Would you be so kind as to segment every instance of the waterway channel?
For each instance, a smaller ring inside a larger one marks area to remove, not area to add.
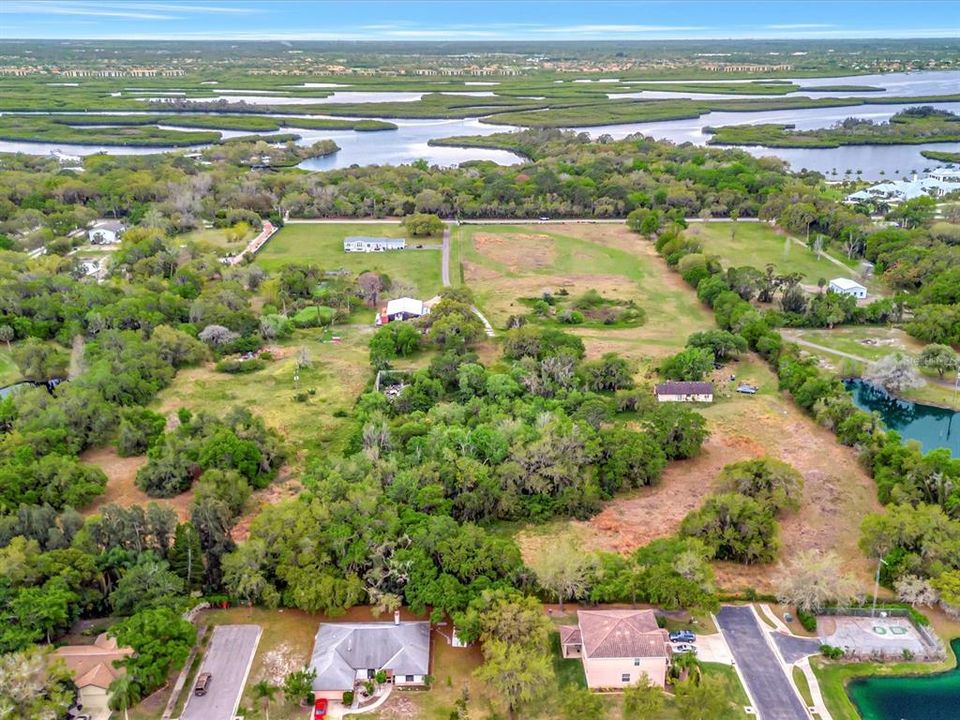
[[[499,126],[483,122],[478,108],[478,117],[461,120],[428,119],[420,120],[382,118],[397,124],[397,130],[380,132],[304,130],[291,127],[283,130],[303,135],[299,144],[310,144],[324,138],[335,140],[342,149],[334,155],[307,161],[301,166],[314,171],[359,165],[408,163],[421,158],[432,164],[447,166],[471,160],[487,160],[506,165],[522,161],[517,155],[505,151],[476,148],[430,147],[429,140],[459,135],[477,135],[518,130],[516,126]],[[850,116],[882,122],[909,105],[868,104],[856,106],[756,112],[713,112],[694,119],[572,128],[595,137],[608,134],[617,139],[636,133],[680,143],[706,144],[710,136],[703,130],[709,126],[770,123],[790,123],[802,130],[828,127]],[[938,164],[920,156],[923,150],[959,151],[960,143],[931,143],[922,145],[850,146],[827,149],[744,147],[746,151],[758,156],[776,156],[788,161],[794,170],[808,169],[819,171],[832,178],[855,176],[870,180],[908,176]],[[844,92],[839,95],[873,97],[884,95],[908,96],[941,95],[960,90],[960,70],[797,80],[804,87],[842,84],[881,87],[883,92]],[[424,93],[337,91],[327,98],[280,97],[270,94],[231,95],[230,99],[265,104],[289,103],[415,101]],[[67,144],[0,141],[0,152],[21,152],[41,155],[56,151],[75,156],[102,152],[109,154],[147,154],[171,151],[171,147],[88,146]],[[935,107],[960,112],[960,103],[938,103]],[[492,91],[453,92],[462,95],[487,95]],[[673,97],[698,97],[698,93],[671,93]],[[727,100],[765,97],[728,95]],[[171,114],[169,125],[176,126],[175,114]],[[835,98],[839,93],[821,93]]]

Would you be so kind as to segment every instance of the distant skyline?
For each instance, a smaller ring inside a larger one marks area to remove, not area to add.
[[[1,0],[0,5],[0,39],[243,40],[493,41],[721,39],[834,39],[960,37],[960,0],[768,0],[761,2],[706,0],[533,2],[521,0],[427,1],[196,0]]]

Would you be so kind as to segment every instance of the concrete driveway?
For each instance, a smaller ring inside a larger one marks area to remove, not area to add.
[[[751,607],[747,606],[723,606],[715,617],[736,661],[738,669],[746,684],[749,695],[761,720],[808,720],[809,715],[782,667],[779,659],[771,647]]]
[[[199,673],[210,672],[211,680],[207,694],[203,696],[193,695],[193,687],[184,688],[190,694],[180,720],[231,720],[235,715],[261,634],[261,627],[257,625],[222,625],[214,628],[213,634],[200,668]]]

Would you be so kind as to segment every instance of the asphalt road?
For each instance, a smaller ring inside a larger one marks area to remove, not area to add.
[[[190,694],[180,720],[230,720],[234,717],[261,634],[261,627],[257,625],[223,625],[215,627],[198,674],[205,672],[211,673],[211,680],[207,694],[203,696],[193,695],[193,687],[185,688]]]
[[[450,256],[451,252],[450,233],[450,228],[449,224],[445,224],[443,232],[441,266],[442,284],[445,288],[451,286],[450,275]]]
[[[803,658],[820,653],[820,640],[813,638],[803,638],[785,634],[778,632],[774,632],[770,634],[778,648],[781,655],[786,663],[791,664],[795,663]]]
[[[716,616],[720,628],[730,648],[746,684],[760,720],[808,720],[809,716],[782,668],[779,659],[771,648],[751,608],[746,606],[723,606]]]

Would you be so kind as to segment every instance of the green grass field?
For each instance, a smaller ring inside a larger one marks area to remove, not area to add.
[[[322,331],[318,329],[299,330],[290,340],[280,343],[282,358],[269,362],[263,370],[247,374],[230,374],[218,372],[207,366],[181,370],[171,385],[160,393],[154,403],[155,408],[166,413],[182,407],[222,414],[235,406],[248,407],[263,417],[268,425],[280,430],[293,447],[330,450],[341,450],[351,421],[336,415],[348,411],[371,376],[367,356],[370,328],[350,326],[333,330],[344,339],[340,344],[320,342]],[[307,348],[312,364],[301,371],[298,384],[294,380],[299,348]],[[300,403],[294,397],[299,392],[307,393],[306,401]]]
[[[191,242],[204,243],[209,244],[217,248],[230,249],[238,252],[257,234],[251,229],[241,240],[230,243],[227,238],[228,228],[205,228],[201,230],[197,230],[177,236],[176,240],[184,244]]]
[[[353,274],[369,271],[387,274],[394,282],[404,283],[421,298],[431,297],[441,290],[441,254],[439,249],[413,249],[415,244],[440,245],[440,238],[410,241],[408,250],[377,253],[344,253],[342,241],[349,236],[405,237],[405,230],[397,224],[338,224],[288,224],[272,238],[258,255],[256,262],[266,270],[274,270],[288,263],[305,263],[318,265],[325,270],[347,269]]]
[[[20,373],[19,369],[12,359],[5,346],[0,349],[0,386],[4,386],[12,383],[16,381],[20,378]]]
[[[563,288],[574,297],[594,288],[605,297],[636,301],[647,313],[647,323],[636,328],[569,328],[583,337],[591,356],[614,350],[635,358],[663,355],[681,349],[689,333],[714,326],[712,317],[678,276],[665,271],[650,244],[620,225],[567,223],[569,224],[465,225],[453,233],[452,274],[474,291],[479,305],[495,327],[503,327],[511,314],[528,314],[529,308],[518,299],[539,296],[546,290],[555,294]]]
[[[792,236],[765,223],[754,223],[713,222],[693,224],[686,230],[686,235],[701,240],[705,253],[717,256],[725,267],[749,265],[762,270],[768,264],[773,264],[779,273],[798,272],[804,275],[804,283],[816,285],[818,278],[831,279],[844,274],[844,270],[828,260],[797,244]],[[831,253],[833,257],[845,263],[845,258]],[[868,289],[875,290],[869,282]]]

